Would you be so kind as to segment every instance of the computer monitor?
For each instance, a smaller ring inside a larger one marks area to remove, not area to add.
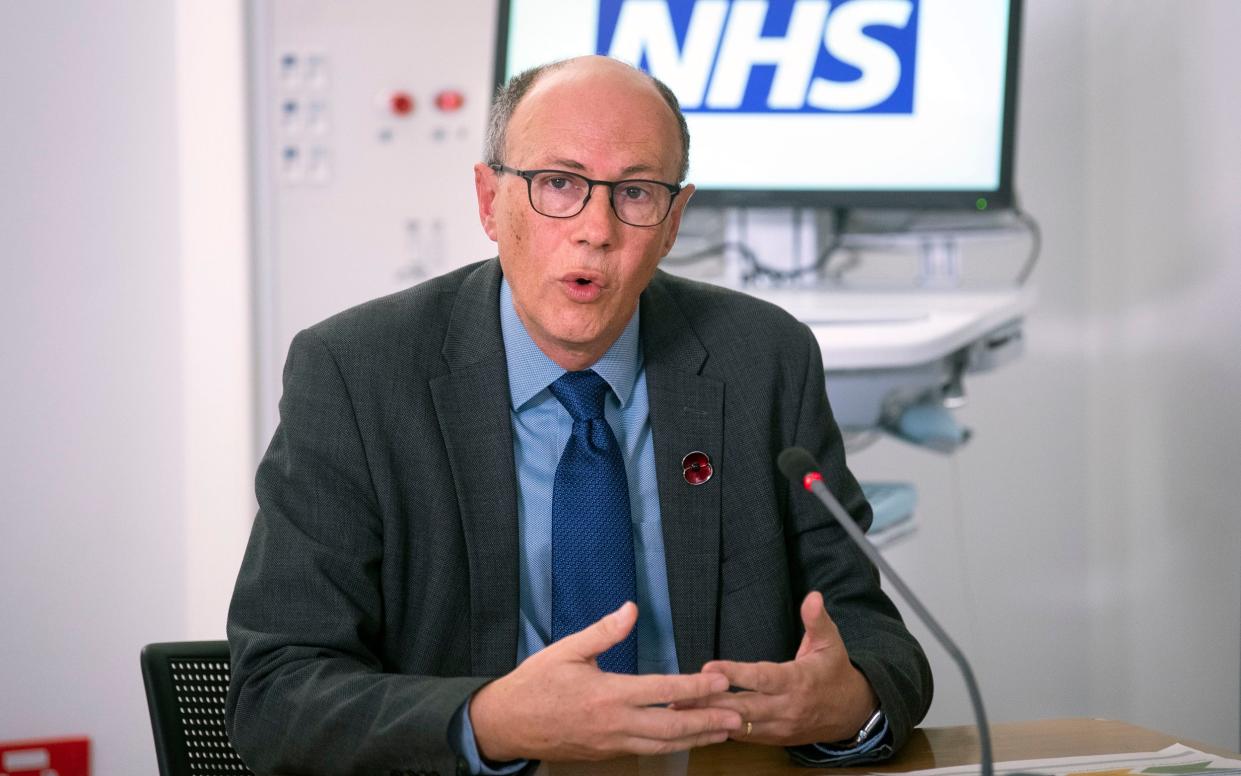
[[[696,202],[721,206],[786,206],[892,208],[993,209],[1012,205],[1013,153],[1021,0],[501,0],[495,72],[498,83],[527,68],[553,60],[591,53],[607,54],[632,63],[662,79],[677,94],[692,134],[689,180],[697,186]]]

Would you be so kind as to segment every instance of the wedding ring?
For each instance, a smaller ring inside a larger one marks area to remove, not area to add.
[[[752,731],[752,726],[753,728],[752,722],[747,721],[746,724],[745,737],[749,737]]]

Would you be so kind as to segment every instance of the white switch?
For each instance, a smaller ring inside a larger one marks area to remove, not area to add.
[[[307,55],[305,62],[305,81],[311,88],[319,90],[325,89],[329,82],[329,70],[327,56],[316,53]]]

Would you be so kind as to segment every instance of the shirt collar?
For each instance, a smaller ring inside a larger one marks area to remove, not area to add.
[[[508,279],[503,277],[499,297],[501,327],[508,369],[511,403],[514,410],[518,411],[567,371],[547,357],[531,338],[516,312]],[[639,328],[639,313],[637,309],[618,338],[601,358],[590,367],[608,382],[623,408],[628,405],[641,367]]]

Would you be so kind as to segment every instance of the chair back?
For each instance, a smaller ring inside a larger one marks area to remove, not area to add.
[[[230,677],[229,649],[226,641],[151,643],[141,651],[141,662],[159,769],[161,776],[234,776],[252,774],[234,750],[228,738],[225,723],[225,703]]]

